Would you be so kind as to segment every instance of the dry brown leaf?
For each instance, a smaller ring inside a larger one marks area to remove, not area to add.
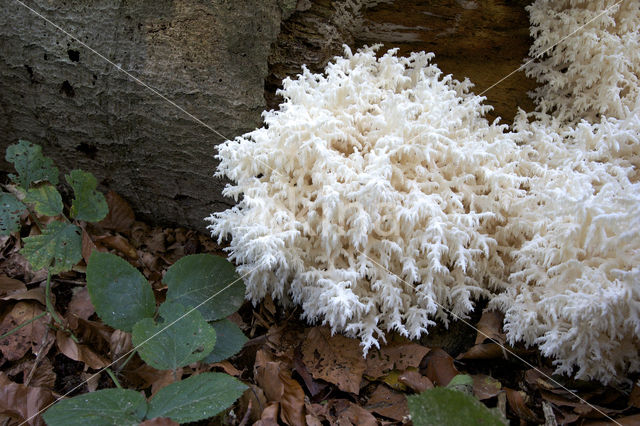
[[[148,251],[155,254],[164,253],[166,250],[165,239],[165,235],[162,228],[154,228],[147,236],[144,241]]]
[[[5,275],[0,275],[0,295],[5,301],[4,297],[16,293],[23,293],[27,291],[26,285],[21,281],[16,279],[10,278]]]
[[[259,420],[253,426],[279,426],[278,420],[279,404],[278,402],[273,402],[266,407],[263,411]]]
[[[87,231],[86,231],[83,226],[82,231],[82,237],[81,254],[85,264],[89,264],[89,259],[92,253],[98,249],[96,245]]]
[[[249,388],[243,394],[239,400],[239,413],[246,413],[249,409],[249,419],[252,424],[259,420],[263,411],[267,405],[267,400],[261,388],[255,385],[249,384]]]
[[[56,334],[56,345],[60,351],[67,357],[76,361],[80,361],[86,363],[90,368],[98,369],[108,366],[109,362],[107,359],[96,353],[92,349],[85,345],[77,343],[63,331],[58,330]]]
[[[491,398],[497,395],[501,392],[502,388],[502,384],[497,380],[489,376],[481,374],[477,374],[472,376],[473,382],[473,393],[479,400],[483,400]]]
[[[417,393],[420,393],[428,389],[432,389],[434,386],[430,379],[428,377],[424,376],[417,371],[413,370],[408,370],[399,375],[398,381]]]
[[[302,345],[302,358],[305,365],[315,379],[321,379],[334,384],[342,391],[358,394],[363,373],[366,367],[365,361],[361,354],[361,349],[358,341],[341,335],[332,336],[329,327],[315,327],[310,329]]]
[[[504,357],[504,353],[503,348],[499,345],[495,343],[483,343],[474,345],[465,352],[456,357],[461,360],[486,359],[498,359]]]
[[[232,376],[236,377],[240,377],[242,373],[242,372],[233,366],[228,360],[225,360],[220,362],[211,364],[212,367],[216,367],[220,368],[226,373]]]
[[[314,397],[319,394],[325,391],[328,385],[314,380],[312,376],[303,362],[299,351],[296,351],[294,356],[293,365],[294,371],[302,378],[305,385],[311,396]]]
[[[83,319],[76,316],[70,316],[67,318],[68,326],[81,343],[90,346],[92,350],[105,355],[109,354],[111,337],[114,331],[103,323],[98,321],[92,321]]]
[[[543,421],[526,405],[526,394],[523,392],[508,388],[504,388],[506,392],[507,398],[509,405],[514,412],[519,418],[524,420],[528,422],[533,422],[538,424]]]
[[[82,372],[80,375],[82,382],[86,384],[88,393],[89,392],[93,392],[97,390],[99,384],[100,378],[100,374],[86,372]]]
[[[375,390],[368,400],[365,408],[370,411],[396,421],[401,421],[409,414],[407,400],[404,394],[393,390],[384,385],[380,384]]]
[[[42,387],[27,386],[12,382],[4,373],[0,372],[0,412],[20,422],[35,416],[33,419],[29,420],[28,424],[35,426],[44,426],[45,423],[40,415],[36,415],[39,411],[45,408],[55,400],[50,390]]]
[[[614,420],[619,424],[623,426],[636,426],[640,425],[640,414],[633,415],[617,418]],[[613,424],[611,421],[607,420],[605,421],[589,421],[582,424],[585,426],[609,426]]]
[[[141,422],[139,426],[179,426],[179,423],[178,423],[174,421],[169,418],[164,418],[159,417]]]
[[[53,389],[55,384],[56,374],[53,370],[53,366],[47,357],[43,356],[40,360],[23,358],[4,372],[10,376],[15,376],[21,374],[23,378],[31,377],[27,385],[34,387],[41,387],[49,389]]]
[[[70,302],[67,309],[66,316],[73,315],[86,320],[95,313],[95,309],[90,299],[87,287],[75,287],[73,290],[73,294]]]
[[[285,423],[289,425],[295,425],[304,424],[304,391],[298,382],[291,377],[291,373],[284,368],[283,363],[277,361],[273,361],[271,356],[265,350],[260,350],[256,352],[255,370],[254,377],[263,390],[268,401],[280,403],[280,419]]]
[[[125,362],[126,356],[133,347],[132,342],[132,337],[130,333],[125,332],[121,330],[115,330],[110,337],[109,343],[111,359],[113,361],[120,360],[114,364],[114,368],[118,368],[119,364]]]
[[[426,376],[437,386],[445,386],[450,382],[452,378],[459,374],[459,372],[454,365],[454,361],[452,357],[441,348],[434,348],[427,356],[427,367]]]
[[[36,354],[44,343],[48,331],[47,324],[49,320],[46,315],[21,328],[17,331],[1,340],[0,341],[0,350],[7,360],[14,361],[23,357],[30,349]],[[37,303],[21,301],[15,304],[0,324],[0,335],[6,333],[18,326],[26,323],[44,311]]]
[[[505,340],[505,335],[502,331],[502,324],[504,320],[504,314],[498,311],[492,311],[484,310],[482,314],[481,318],[476,327],[478,331],[475,343],[476,345],[484,343],[487,339],[490,343],[492,338],[495,342],[494,343],[504,344]]]
[[[33,300],[39,302],[42,306],[46,306],[45,291],[43,287],[38,287],[22,292],[15,292],[9,295],[0,298],[0,300]]]
[[[409,342],[393,342],[378,349],[374,349],[370,350],[366,360],[366,368],[363,374],[374,379],[380,378],[393,370],[403,371],[409,368],[418,368],[422,360],[430,351],[428,347]]]
[[[139,258],[136,250],[134,246],[124,237],[120,235],[108,235],[96,238],[96,241],[108,248],[115,250],[119,252],[124,255],[131,260],[135,260]]]
[[[181,379],[184,371],[182,368],[177,369],[174,376],[174,370],[158,370],[146,364],[143,364],[136,368],[137,369],[123,371],[127,379],[133,383],[138,385],[137,387],[145,389],[151,386],[152,396],[156,394],[160,389]]]
[[[346,425],[369,426],[377,426],[378,423],[375,417],[368,411],[362,407],[344,399],[333,399],[328,402],[325,411],[325,418],[333,425]]]
[[[98,225],[106,229],[113,230],[129,235],[132,229],[131,228],[135,220],[135,216],[134,212],[128,203],[119,195],[113,191],[109,191],[105,196],[109,209],[109,211],[107,215]]]

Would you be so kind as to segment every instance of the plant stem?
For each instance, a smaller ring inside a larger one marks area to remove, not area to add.
[[[131,352],[128,356],[123,363],[116,368],[116,371],[122,371],[126,365],[133,357],[136,353],[138,351],[134,349]]]
[[[24,323],[19,325],[1,336],[0,335],[0,340],[4,339],[4,338],[8,337],[18,331],[22,328],[39,319],[48,313],[49,312],[45,311],[39,314],[28,321]]]
[[[118,389],[122,389],[122,387],[112,370],[109,368],[105,368],[105,370],[112,380]]]
[[[47,312],[51,315],[54,321],[58,324],[62,326],[63,322],[61,318],[57,315],[51,301],[50,294],[51,296],[51,274],[48,270],[45,292],[45,299]]]

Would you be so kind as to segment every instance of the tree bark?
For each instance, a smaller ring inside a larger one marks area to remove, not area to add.
[[[9,0],[0,17],[0,150],[22,138],[42,145],[46,155],[51,156],[65,173],[76,167],[95,173],[104,189],[112,189],[124,196],[143,219],[162,224],[177,224],[205,231],[204,216],[230,207],[234,201],[221,196],[225,182],[212,177],[216,169],[215,145],[260,126],[262,110],[277,107],[280,100],[275,93],[283,78],[300,72],[302,64],[319,73],[333,56],[343,53],[343,43],[357,49],[365,44],[384,43],[381,51],[398,46],[400,55],[422,50],[436,52],[435,63],[459,80],[469,76],[479,93],[522,64],[529,46],[528,21],[524,7],[530,1],[470,0],[417,1],[413,0],[148,0],[128,1],[110,0],[53,2],[48,0],[31,0],[28,5],[106,57],[111,64],[13,0]],[[526,93],[535,85],[520,72],[487,92],[488,102],[497,108],[490,118],[500,115],[509,122],[518,106],[533,109]],[[125,70],[168,99],[163,99],[119,70]],[[12,167],[3,161],[1,168],[6,171]]]

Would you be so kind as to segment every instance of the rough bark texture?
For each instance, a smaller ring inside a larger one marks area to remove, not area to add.
[[[231,202],[220,195],[223,182],[211,178],[215,170],[214,145],[225,140],[191,118],[37,16],[17,3],[9,0],[0,15],[0,149],[22,138],[43,145],[45,154],[51,156],[63,170],[81,168],[96,174],[104,187],[114,189],[130,201],[138,213],[155,222],[171,222],[203,230],[205,225],[203,218],[213,211],[227,208]],[[40,13],[225,136],[232,138],[260,125],[260,115],[265,107],[263,92],[270,46],[278,34],[282,13],[277,0],[218,0],[214,1],[162,0],[135,0],[58,1],[34,0],[27,3]]]
[[[476,94],[520,66],[529,46],[527,15],[523,8],[530,1],[466,0],[415,1],[411,0],[144,0],[130,1],[110,0],[53,2],[46,0],[31,0],[27,4],[225,136],[232,138],[261,125],[260,113],[266,108],[277,108],[279,100],[275,93],[283,77],[299,73],[302,63],[319,72],[334,55],[341,54],[343,43],[355,48],[365,44],[384,43],[383,50],[399,46],[401,54],[423,50],[436,52],[435,63],[459,80],[467,76],[476,84]],[[22,138],[43,145],[45,154],[53,157],[65,172],[75,167],[96,173],[104,189],[113,189],[129,200],[142,217],[157,223],[172,223],[204,230],[203,218],[211,212],[228,208],[232,201],[221,197],[222,181],[212,178],[216,165],[214,145],[225,140],[138,83],[16,2],[8,0],[0,19],[0,150]],[[510,121],[517,105],[532,108],[526,93],[534,84],[520,72],[487,92],[488,102],[496,107],[495,113]],[[8,170],[11,166],[3,162],[1,169]]]

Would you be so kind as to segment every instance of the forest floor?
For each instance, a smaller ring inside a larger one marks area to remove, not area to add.
[[[307,324],[300,319],[300,308],[284,309],[268,298],[255,307],[248,303],[230,317],[250,339],[239,353],[230,359],[213,364],[195,363],[176,371],[158,371],[147,365],[136,355],[126,362],[111,363],[133,348],[130,334],[105,326],[97,316],[88,295],[85,278],[86,264],[81,262],[74,270],[54,277],[52,289],[55,311],[64,319],[66,330],[56,329],[47,314],[0,341],[0,425],[15,425],[45,408],[62,395],[72,396],[116,385],[103,369],[109,365],[123,387],[142,391],[149,397],[176,380],[207,371],[222,371],[238,378],[251,388],[230,408],[216,418],[195,423],[200,425],[239,424],[278,425],[411,425],[406,395],[449,384],[454,375],[464,374],[472,379],[463,387],[489,407],[495,407],[513,424],[561,424],[590,425],[612,424],[605,415],[624,425],[640,425],[640,389],[637,375],[629,378],[634,387],[617,387],[553,376],[555,383],[546,376],[552,373],[551,362],[532,348],[509,347],[510,353],[497,344],[477,336],[474,327],[455,321],[449,329],[439,326],[420,342],[410,341],[398,336],[388,336],[386,345],[370,350],[365,360],[358,340],[332,334],[327,327]],[[152,227],[135,219],[130,207],[119,197],[110,194],[110,222],[84,228],[83,255],[86,259],[93,249],[112,252],[124,258],[141,271],[152,284],[158,304],[164,300],[167,288],[161,280],[166,269],[183,256],[198,253],[208,253],[225,256],[223,248],[206,236],[181,228]],[[45,272],[33,271],[20,252],[23,237],[39,233],[26,217],[21,236],[0,237],[0,336],[45,311]],[[506,344],[500,313],[479,312],[469,319],[469,323],[502,344]],[[144,422],[148,424],[176,424],[167,419]],[[38,415],[29,424],[45,424]]]

